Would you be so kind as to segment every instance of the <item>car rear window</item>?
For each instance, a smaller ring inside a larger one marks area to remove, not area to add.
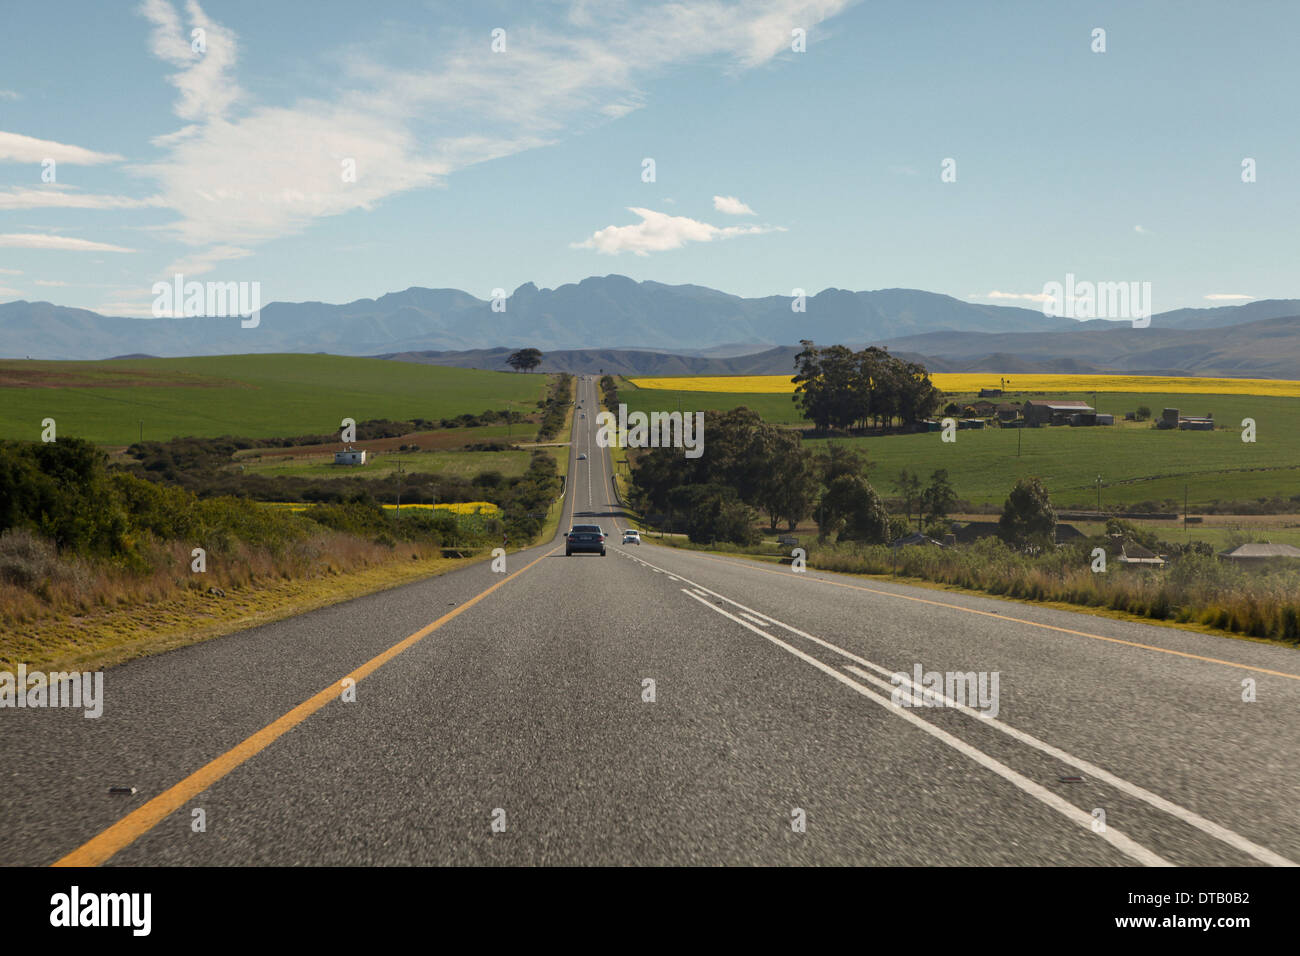
[[[584,525],[573,526],[573,533],[602,533],[599,526]]]

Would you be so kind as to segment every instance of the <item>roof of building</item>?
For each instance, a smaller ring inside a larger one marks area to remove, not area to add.
[[[919,532],[913,532],[896,540],[891,543],[890,547],[899,547],[913,545],[935,545],[941,547],[945,547],[942,543]]]
[[[1163,559],[1145,547],[1135,542],[1127,541],[1122,544],[1120,562],[1125,563],[1164,564]]]
[[[1287,544],[1281,543],[1277,544],[1254,542],[1242,544],[1221,554],[1226,557],[1239,558],[1266,558],[1283,557],[1300,558],[1300,548]]]
[[[1045,407],[1066,409],[1087,410],[1091,411],[1092,407],[1085,402],[1077,400],[1028,400],[1026,404]]]

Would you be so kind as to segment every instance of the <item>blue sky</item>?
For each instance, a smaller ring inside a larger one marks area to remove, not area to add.
[[[0,14],[0,300],[44,300],[120,315],[149,315],[153,282],[174,277],[262,282],[262,300],[345,302],[414,286],[462,288],[481,297],[531,281],[546,288],[609,272],[670,283],[697,283],[745,295],[912,286],[972,301],[1032,306],[1049,280],[1151,281],[1154,311],[1300,296],[1300,124],[1296,120],[1300,3],[845,2],[826,0],[631,5],[594,0],[565,3],[273,3],[257,0],[7,3]],[[807,52],[791,51],[793,27],[807,30]],[[1242,159],[1255,159],[1258,181],[1242,183]],[[956,160],[956,182],[940,181],[945,158]],[[45,157],[56,159],[55,183],[41,181]],[[505,28],[505,52],[492,52],[492,30]],[[655,159],[655,182],[642,182],[643,158]],[[1091,50],[1096,27],[1106,30],[1104,54]],[[342,181],[345,159],[356,160],[356,182]],[[192,29],[204,29],[204,52],[192,50]]]

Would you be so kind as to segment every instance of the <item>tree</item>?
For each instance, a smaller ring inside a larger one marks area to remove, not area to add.
[[[949,483],[947,469],[939,469],[932,473],[930,483],[921,494],[921,505],[929,525],[942,524],[957,502],[956,494]]]
[[[761,474],[757,498],[762,508],[768,514],[770,530],[776,531],[779,520],[784,520],[791,531],[810,512],[816,481],[811,455],[803,448],[799,433],[780,429],[772,439],[767,461],[767,467]]]
[[[513,352],[506,361],[509,365],[517,371],[530,371],[540,365],[544,354],[536,348],[526,348]]]
[[[887,540],[890,529],[889,516],[882,499],[861,475],[842,474],[830,483],[822,499],[823,516],[822,535],[827,536],[834,531],[840,540],[851,540],[882,544]]]
[[[903,499],[905,507],[905,515],[910,527],[910,518],[914,504],[919,504],[922,496],[921,483],[919,477],[913,472],[903,468],[893,483],[895,489]],[[920,511],[918,507],[918,531],[920,522]]]
[[[1053,544],[1056,518],[1047,490],[1038,477],[1019,479],[1006,501],[1000,521],[998,535],[1008,544],[1017,548],[1024,548],[1030,545],[1045,546]]]

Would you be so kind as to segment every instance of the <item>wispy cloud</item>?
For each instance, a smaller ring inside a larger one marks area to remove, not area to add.
[[[1143,227],[1143,226],[1139,224],[1134,226],[1134,231],[1139,234],[1150,235],[1150,231]]]
[[[70,165],[95,165],[121,161],[124,157],[114,154],[96,152],[82,147],[39,139],[15,133],[0,131],[0,161],[41,164],[47,159]]]
[[[588,248],[604,254],[617,254],[625,251],[643,256],[649,253],[679,248],[689,242],[707,242],[747,235],[754,235],[786,230],[782,227],[762,225],[720,227],[687,217],[670,215],[643,208],[629,207],[629,211],[641,218],[641,223],[623,226],[609,226],[597,231],[586,240],[570,244],[574,248]]]
[[[119,246],[71,237],[45,234],[0,234],[0,247],[12,247],[42,250],[96,251],[130,253],[136,250]]]
[[[1254,296],[1242,294],[1211,293],[1204,296],[1205,300],[1218,301],[1228,301],[1251,300],[1255,298]]]
[[[20,94],[15,91],[4,89],[0,89],[0,100],[17,100],[21,98]]]
[[[173,111],[186,125],[153,141],[167,153],[161,160],[134,169],[157,182],[162,195],[179,217],[167,228],[184,245],[246,250],[271,239],[300,232],[315,220],[373,206],[404,191],[440,185],[456,170],[554,142],[569,131],[622,116],[642,104],[641,80],[688,60],[717,58],[739,70],[758,66],[789,49],[791,23],[810,28],[847,6],[850,0],[766,0],[760,3],[701,0],[692,4],[669,3],[638,10],[574,0],[562,30],[521,23],[509,27],[506,53],[492,53],[488,35],[476,35],[451,44],[434,69],[405,70],[353,53],[337,77],[338,95],[275,106],[251,104],[233,76],[239,55],[237,34],[209,18],[195,0],[186,0],[184,19],[167,0],[147,0],[141,10],[152,25],[151,51],[178,71],[168,78],[180,92]],[[192,51],[189,29],[206,30],[206,53]],[[355,162],[355,182],[343,178],[345,160]],[[215,263],[223,257],[199,253],[194,264]]]
[[[23,274],[21,270],[17,270],[5,268],[0,268],[0,274],[13,275],[21,275]]]
[[[729,215],[755,215],[754,209],[735,197],[714,195],[713,200],[714,209]]]
[[[53,184],[43,188],[16,187],[9,191],[0,191],[0,210],[11,210],[41,208],[91,209],[106,210],[145,208],[162,206],[166,203],[160,196],[141,199],[123,196],[83,193]]]

